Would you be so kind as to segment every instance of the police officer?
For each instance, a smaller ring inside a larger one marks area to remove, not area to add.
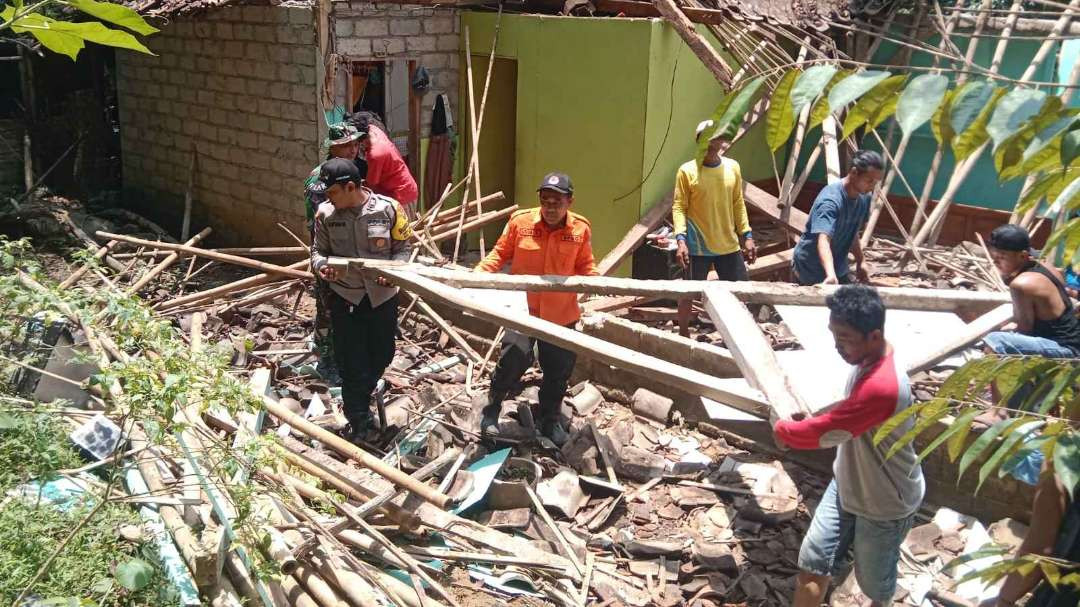
[[[345,415],[351,425],[351,439],[362,438],[372,427],[370,403],[376,384],[394,357],[398,306],[398,290],[381,277],[372,279],[357,271],[344,271],[327,265],[330,256],[408,261],[411,251],[411,228],[405,212],[397,201],[374,193],[363,185],[363,178],[356,164],[349,159],[335,158],[322,163],[318,183],[312,187],[328,196],[328,202],[321,204],[315,214],[311,264],[313,272],[329,283],[331,292],[328,300],[335,355],[342,377],[342,395]]]

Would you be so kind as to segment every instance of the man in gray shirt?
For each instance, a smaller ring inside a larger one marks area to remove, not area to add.
[[[913,400],[908,378],[884,336],[885,308],[876,290],[865,285],[847,285],[825,299],[830,311],[829,326],[842,359],[855,366],[847,384],[847,396],[821,414],[802,419],[774,421],[774,433],[778,442],[797,449],[838,448],[833,468],[834,478],[820,501],[800,551],[794,607],[820,607],[832,577],[842,566],[850,548],[853,552],[855,572],[860,589],[877,605],[891,605],[896,582],[899,546],[910,528],[925,491],[924,477],[910,442],[886,460],[885,455],[894,443],[914,425],[909,417],[878,444],[872,441],[878,427],[891,417],[910,407]]]
[[[329,256],[409,261],[411,229],[405,212],[397,201],[374,193],[362,185],[363,178],[353,161],[334,157],[322,164],[318,183],[313,187],[325,192],[329,202],[322,203],[315,214],[311,258],[311,269],[330,284],[331,293],[329,305],[335,356],[342,376],[342,393],[344,413],[350,424],[352,438],[360,438],[371,429],[371,399],[377,382],[394,357],[397,327],[398,289],[381,277],[373,279],[357,271],[343,271],[328,265]]]

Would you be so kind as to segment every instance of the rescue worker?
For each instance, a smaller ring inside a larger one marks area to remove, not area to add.
[[[329,283],[331,292],[328,299],[335,353],[342,376],[342,394],[344,413],[350,425],[350,440],[360,439],[373,428],[370,405],[376,384],[394,357],[398,318],[398,289],[381,277],[371,278],[356,271],[342,271],[327,264],[329,256],[409,261],[411,228],[404,211],[398,201],[374,193],[362,184],[363,179],[355,162],[341,158],[334,158],[323,163],[316,189],[326,194],[328,202],[321,204],[314,218],[314,234],[311,256],[312,271]]]
[[[325,302],[330,291],[329,287],[325,281],[316,276],[314,287],[314,293],[316,304],[316,313],[314,321],[314,342],[319,354],[319,371],[323,378],[335,385],[340,384],[340,375],[334,355],[328,307]],[[360,146],[359,141],[362,135],[353,127],[345,123],[337,123],[329,127],[328,134],[323,147],[328,149],[327,160],[331,158],[342,158],[355,161],[362,176],[366,174],[366,163],[358,157]],[[314,215],[318,207],[327,200],[325,192],[313,191],[312,187],[318,183],[321,164],[314,167],[304,184],[305,190],[305,208],[309,230],[313,230]]]
[[[588,219],[568,210],[573,202],[573,186],[567,174],[555,172],[547,175],[538,187],[539,207],[515,212],[492,250],[476,267],[476,271],[496,273],[509,263],[510,274],[598,276],[591,245],[591,228]],[[534,360],[533,348],[536,347],[543,378],[539,393],[538,430],[557,444],[565,441],[565,433],[560,431],[560,412],[567,385],[576,361],[576,353],[508,330],[502,342],[500,359],[494,371],[487,400],[482,410],[481,435],[495,435],[498,431],[498,419],[502,403]],[[570,292],[530,292],[527,296],[529,314],[572,329],[581,316],[577,294]]]

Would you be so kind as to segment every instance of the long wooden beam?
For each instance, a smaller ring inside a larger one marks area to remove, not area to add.
[[[782,219],[783,208],[779,199],[771,194],[752,184],[747,183],[744,190],[744,201],[751,206],[769,216],[771,220],[782,228],[796,235],[801,235],[805,230],[809,218],[808,214],[793,206],[788,206],[788,217],[786,221]]]
[[[662,17],[670,23],[679,35],[726,91],[731,89],[733,72],[715,48],[699,33],[695,29],[693,23],[674,0],[655,0],[654,5]]]
[[[999,306],[977,318],[967,325],[964,330],[915,360],[908,361],[907,368],[908,373],[914,373],[927,370],[957,351],[974,343],[989,333],[998,329],[1013,319],[1013,308],[1010,303]]]
[[[669,193],[665,198],[651,207],[627,233],[623,238],[597,265],[597,270],[600,275],[608,275],[618,267],[622,261],[633,253],[644,241],[649,232],[656,228],[671,211],[673,203],[673,194]]]
[[[648,376],[655,380],[692,394],[705,396],[762,417],[767,417],[770,410],[759,391],[750,388],[745,382],[721,379],[625,348],[507,307],[471,298],[455,288],[412,272],[385,269],[380,271],[406,290],[430,301],[438,301],[462,310],[472,315],[608,364]]]
[[[778,361],[771,345],[760,329],[746,306],[730,292],[718,286],[706,287],[703,301],[708,315],[723,337],[724,341],[749,384],[763,392],[779,419],[793,419],[798,414],[808,417],[812,412],[794,389],[794,385]]]
[[[314,278],[310,272],[258,261],[239,256],[214,252],[209,250],[191,246],[142,239],[98,230],[97,235],[102,238],[135,244],[162,250],[167,250],[199,256],[231,264],[258,269],[264,272],[284,275],[296,278],[307,279]]]
[[[510,275],[453,270],[400,262],[331,257],[330,265],[374,271],[397,277],[412,275],[437,281],[452,287],[542,292],[547,291],[576,292],[605,295],[625,295],[676,298],[700,297],[706,288],[715,285],[730,292],[745,303],[795,305],[824,305],[826,296],[840,288],[834,285],[800,286],[788,283],[669,280],[640,280],[594,276]],[[1008,293],[927,289],[904,287],[880,287],[876,290],[889,308],[937,311],[953,311],[964,308],[986,310],[1010,301]]]

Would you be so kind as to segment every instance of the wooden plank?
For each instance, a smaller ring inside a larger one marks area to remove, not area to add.
[[[438,301],[465,311],[469,314],[614,366],[648,376],[659,382],[675,387],[691,394],[705,396],[762,417],[768,416],[769,409],[759,392],[750,388],[744,382],[721,379],[625,348],[533,316],[514,311],[505,307],[471,299],[459,290],[414,273],[384,270],[384,274],[390,277],[401,287],[429,300]]]
[[[769,342],[760,329],[746,306],[731,293],[719,287],[710,287],[705,289],[704,302],[705,308],[710,318],[722,335],[737,364],[750,385],[760,390],[765,394],[777,416],[783,419],[793,419],[797,414],[810,415],[810,409],[794,389],[794,385],[781,366]]]
[[[281,274],[295,278],[307,279],[314,278],[310,272],[258,261],[239,256],[219,253],[205,249],[179,244],[148,240],[99,231],[96,233],[100,237],[163,250],[168,250],[195,255],[222,262],[256,269],[269,273]]]
[[[653,3],[662,17],[670,23],[679,35],[726,91],[731,88],[733,72],[713,46],[700,34],[695,30],[694,25],[674,0],[657,0]]]
[[[648,233],[655,229],[667,216],[671,211],[673,203],[673,193],[669,193],[663,200],[653,205],[626,234],[620,242],[609,252],[605,255],[597,265],[598,272],[602,275],[609,275],[643,243]]]
[[[745,303],[804,305],[824,305],[826,296],[838,290],[838,285],[800,286],[788,283],[668,280],[641,280],[595,276],[511,275],[454,270],[400,262],[351,258],[330,258],[330,263],[339,267],[349,266],[384,274],[408,285],[412,276],[433,279],[452,287],[541,292],[578,292],[605,295],[625,295],[673,298],[695,298],[701,296],[706,288],[716,286],[730,292]],[[907,287],[878,287],[877,291],[887,307],[920,310],[952,311],[969,307],[983,312],[1010,301],[1008,293],[929,289]]]
[[[780,202],[776,197],[752,184],[746,183],[744,191],[744,201],[751,206],[769,216],[774,223],[796,235],[801,235],[805,230],[809,216],[804,212],[792,206],[789,211],[789,216],[786,222],[781,219],[782,210]]]
[[[969,323],[964,331],[949,338],[944,345],[936,347],[925,355],[910,362],[907,370],[909,374],[927,370],[957,351],[974,343],[989,333],[999,329],[1013,319],[1013,309],[1011,304],[1006,304],[995,308]]]

